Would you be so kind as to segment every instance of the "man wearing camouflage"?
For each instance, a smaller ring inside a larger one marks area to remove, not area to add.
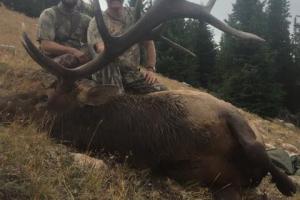
[[[76,67],[87,62],[89,58],[88,50],[86,46],[87,39],[86,35],[90,17],[78,12],[76,9],[76,6],[79,0],[63,0],[56,6],[54,6],[43,11],[39,19],[38,25],[37,38],[40,44],[40,49],[47,55],[52,58],[57,62],[61,64],[66,67],[71,68]]]
[[[155,77],[156,53],[154,43],[153,41],[144,41],[142,44],[146,51],[146,70],[144,74],[139,70],[140,58],[140,50],[139,45],[135,45],[128,50],[107,67],[99,71],[91,77],[97,82],[104,85],[116,85],[121,89],[128,93],[140,94],[144,94],[152,92],[166,90],[166,87],[158,83],[157,79]],[[136,22],[134,10],[133,8],[125,7],[123,5],[123,0],[107,0],[108,9],[103,14],[104,20],[110,33],[115,36],[117,36],[125,32],[130,26]],[[93,46],[96,53],[100,53],[104,51],[104,44],[100,34],[98,31],[95,18],[93,18],[90,23],[88,30],[88,43]]]

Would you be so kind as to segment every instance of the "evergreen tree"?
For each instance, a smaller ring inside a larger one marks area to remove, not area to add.
[[[293,35],[293,43],[292,48],[293,62],[295,71],[294,75],[295,79],[294,90],[294,100],[295,104],[294,111],[293,113],[298,115],[298,124],[300,127],[300,31],[296,31],[296,29]]]
[[[42,11],[45,9],[58,4],[61,1],[59,0],[1,0],[2,3],[9,8],[25,14],[28,16],[33,17],[39,17]],[[84,0],[80,0],[78,4],[78,9],[82,12],[87,13],[85,14],[91,15],[93,12],[91,8],[92,7],[87,4],[82,1]]]
[[[169,45],[162,41],[158,41],[156,46],[157,52],[157,68],[159,72],[169,77],[176,79],[180,81],[185,81],[187,80],[186,73],[186,69],[184,65],[185,61],[185,55],[181,52],[169,46]],[[182,18],[178,20],[169,22],[165,25],[165,29],[164,33],[167,37],[184,46],[186,41],[185,40],[185,32],[184,28],[185,22]]]
[[[42,11],[46,8],[50,7],[57,4],[60,0],[2,0],[3,4],[12,9],[23,13],[31,17],[38,17]]]
[[[199,87],[209,88],[211,82],[213,78],[215,57],[216,53],[214,50],[215,46],[212,39],[213,36],[211,32],[207,27],[205,23],[194,20],[187,20],[181,19],[167,23],[166,30],[163,35],[165,35],[181,45],[188,48],[192,51],[197,55],[195,58],[190,55],[188,55],[177,49],[172,48],[162,41],[163,42],[158,42],[157,48],[158,50],[158,71],[163,74],[167,76],[175,79],[181,81],[186,82],[194,86]]]
[[[191,78],[193,82],[192,84],[198,86],[205,88],[210,89],[215,77],[214,75],[215,71],[214,67],[216,58],[216,46],[213,40],[213,35],[207,26],[207,24],[201,21],[197,20],[187,20],[186,22],[185,29],[186,35],[187,47],[193,50],[193,51],[197,56],[191,64],[196,67],[189,66],[194,70],[191,70]]]
[[[277,115],[282,106],[282,98],[283,92],[280,84],[276,83],[274,78],[275,70],[271,67],[274,63],[274,57],[269,47],[255,42],[239,40],[228,35],[224,35],[221,44],[221,51],[218,60],[218,66],[217,68],[220,81],[217,89],[220,95],[224,98],[239,106],[262,115],[273,116]],[[234,27],[246,31],[255,33],[263,37],[265,37],[267,33],[266,27],[267,21],[266,15],[263,11],[264,3],[257,0],[237,0],[233,7],[233,12],[229,17],[229,24]]]
[[[295,93],[295,86],[297,77],[296,74],[296,70],[295,66],[292,61],[292,48],[289,30],[290,23],[288,17],[290,16],[289,11],[289,4],[287,0],[269,0],[267,8],[267,33],[266,37],[270,47],[273,53],[274,59],[273,68],[276,70],[275,75],[276,81],[282,85],[285,92],[284,101],[285,106],[292,112],[296,110],[297,105],[300,99],[295,98],[299,95]]]

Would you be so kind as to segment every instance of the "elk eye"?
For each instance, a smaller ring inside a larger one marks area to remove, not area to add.
[[[48,100],[48,96],[46,95],[42,95],[40,98],[41,101],[43,102],[47,102]]]

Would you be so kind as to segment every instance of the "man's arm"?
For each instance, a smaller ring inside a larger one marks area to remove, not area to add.
[[[146,51],[146,66],[145,66],[147,70],[151,70],[151,71],[155,72],[156,68],[155,70],[156,62],[156,51],[155,46],[153,41],[151,40],[152,41],[147,41],[143,42],[143,45]]]
[[[156,51],[155,46],[153,41],[152,40],[150,41],[146,41],[142,43],[146,51],[146,65],[145,67],[147,71],[145,75],[145,76],[147,83],[152,84],[156,83],[157,81],[157,77],[156,79],[154,72],[155,74],[156,68]]]
[[[47,40],[41,40],[40,42],[40,46],[41,50],[45,52],[54,56],[59,56],[65,54],[69,54],[73,55],[78,59],[81,64],[87,62],[88,60],[88,58],[86,54],[75,48],[74,48],[67,46],[62,45],[53,41]]]
[[[55,56],[59,56],[65,54],[71,54],[75,55],[76,54],[78,55],[80,51],[74,48],[67,46],[62,45],[53,41],[47,40],[41,40],[40,43],[40,48],[45,52]]]
[[[96,21],[94,17],[90,22],[88,27],[87,34],[87,40],[89,45],[94,45],[91,47],[93,47],[97,54],[99,54],[103,52],[105,47],[104,44],[103,40],[102,40],[101,36],[98,31]]]

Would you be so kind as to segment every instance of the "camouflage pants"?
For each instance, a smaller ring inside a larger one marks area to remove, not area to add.
[[[151,84],[147,83],[145,77],[142,72],[138,69],[133,69],[129,67],[121,67],[120,70],[121,71],[122,79],[125,91],[128,93],[133,94],[145,94],[154,92],[163,91],[167,90],[167,88],[163,85],[158,82]]]
[[[132,94],[145,94],[153,92],[164,91],[168,89],[163,85],[159,83],[149,84],[147,83],[145,78],[143,74],[139,69],[131,67],[126,66],[122,66],[120,67],[116,65],[112,64],[107,67],[102,70],[101,70],[93,75],[93,79],[98,83],[104,85],[117,85],[119,88],[127,93]]]

